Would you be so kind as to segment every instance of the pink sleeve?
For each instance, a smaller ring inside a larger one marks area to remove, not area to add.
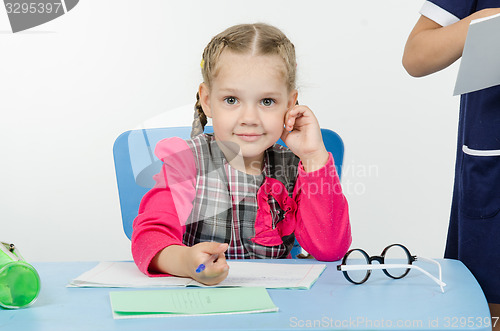
[[[159,142],[156,147],[155,153],[159,159],[163,161],[161,172],[154,176],[156,183],[154,187],[144,195],[139,208],[138,215],[133,223],[132,246],[132,254],[135,262],[141,271],[150,276],[158,276],[149,270],[150,264],[155,255],[169,245],[183,245],[182,238],[185,231],[185,223],[191,212],[193,202],[196,192],[196,167],[193,154],[186,142],[179,138],[169,138]]]
[[[331,153],[327,164],[316,171],[308,173],[303,169],[302,163],[299,164],[297,181],[294,190],[293,196],[297,204],[295,235],[300,245],[318,260],[325,261],[335,261],[341,259],[348,249],[351,243],[351,233],[347,201],[343,194],[339,179],[335,167]]]

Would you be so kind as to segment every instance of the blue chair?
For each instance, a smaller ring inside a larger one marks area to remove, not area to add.
[[[162,163],[154,154],[154,149],[157,143],[164,138],[177,136],[183,139],[190,139],[191,127],[168,127],[166,128],[143,129],[127,131],[121,134],[116,140],[113,147],[113,151],[123,226],[126,236],[130,239],[132,235],[132,224],[138,213],[139,206],[142,198],[147,191],[154,186],[153,175],[159,173],[161,169]],[[323,140],[328,151],[332,153],[339,178],[341,174],[344,151],[343,141],[337,133],[328,129],[321,129]],[[301,252],[301,248],[296,241],[291,255],[295,257]],[[213,132],[212,126],[207,126],[204,131],[207,133]],[[285,144],[280,140],[277,142],[285,146]]]

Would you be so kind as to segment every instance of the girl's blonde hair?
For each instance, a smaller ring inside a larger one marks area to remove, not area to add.
[[[225,49],[241,54],[246,54],[250,52],[256,55],[278,55],[283,59],[285,66],[285,78],[288,89],[291,91],[296,88],[296,61],[294,45],[290,41],[278,28],[264,23],[258,23],[254,24],[244,24],[232,26],[214,37],[211,40],[204,50],[201,65],[204,83],[210,88],[212,80],[217,74],[217,66],[218,60]],[[203,111],[198,92],[196,96],[195,112],[191,136],[193,137],[202,133],[207,122],[207,118]]]

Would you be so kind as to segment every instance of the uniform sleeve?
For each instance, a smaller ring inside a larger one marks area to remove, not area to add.
[[[420,11],[420,14],[434,21],[442,26],[447,26],[457,22],[473,13],[475,10],[475,1],[469,0],[427,0],[423,5]]]
[[[308,174],[303,168],[302,163],[299,163],[298,176],[293,195],[297,205],[295,234],[300,246],[318,260],[325,261],[335,261],[341,259],[348,249],[351,243],[351,231],[348,212],[348,204],[343,194],[331,152],[328,161],[324,167]]]
[[[179,138],[169,138],[159,142],[156,147],[155,153],[159,159],[163,161],[161,172],[154,176],[156,185],[144,195],[139,208],[138,215],[133,223],[132,246],[132,254],[135,262],[141,271],[150,276],[155,276],[149,269],[150,264],[155,255],[165,248],[171,245],[183,245],[182,238],[185,231],[185,223],[191,212],[196,191],[195,187],[196,173],[196,167],[194,157],[186,142]]]

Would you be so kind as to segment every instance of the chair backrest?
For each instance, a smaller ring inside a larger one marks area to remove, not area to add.
[[[132,235],[132,224],[138,213],[139,206],[142,198],[147,191],[154,186],[153,175],[160,172],[162,163],[154,154],[154,149],[157,143],[164,138],[176,136],[186,140],[190,138],[191,127],[169,127],[165,128],[143,129],[127,131],[121,134],[116,140],[113,147],[113,151],[123,226],[126,236],[130,239]],[[328,151],[332,153],[337,171],[340,178],[343,159],[344,147],[342,140],[338,134],[328,129],[321,129],[323,140]],[[205,132],[213,132],[213,128],[207,125]],[[285,145],[280,139],[278,143]]]

